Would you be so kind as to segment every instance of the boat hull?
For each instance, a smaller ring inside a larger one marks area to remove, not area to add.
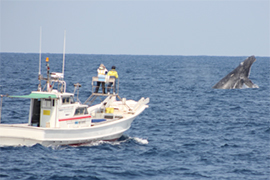
[[[126,119],[117,120],[101,124],[97,124],[93,126],[89,127],[79,128],[74,129],[48,128],[42,128],[38,127],[28,126],[28,124],[0,124],[0,146],[32,146],[36,144],[40,144],[45,146],[64,145],[77,145],[89,143],[94,141],[103,140],[116,140],[122,136],[122,134],[130,128],[131,124],[135,117],[131,117]]]

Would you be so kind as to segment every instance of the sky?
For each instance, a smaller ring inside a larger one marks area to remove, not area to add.
[[[105,1],[89,1],[41,0],[0,0],[0,52],[39,53],[41,41],[41,48],[42,53],[63,53],[64,33],[66,30],[66,39],[65,52],[68,54],[104,54],[147,55],[193,55],[197,56],[201,55],[214,56],[270,56],[270,0],[222,0],[186,0],[162,1],[149,0],[145,1],[141,0],[133,1],[128,0],[116,1],[111,0]],[[40,29],[42,30],[41,40],[40,42]]]

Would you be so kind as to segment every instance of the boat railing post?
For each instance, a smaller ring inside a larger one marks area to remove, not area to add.
[[[119,94],[119,78],[117,78],[117,92],[115,93]]]
[[[51,92],[51,86],[50,88],[51,84],[50,70],[49,63],[49,59],[47,56],[46,61],[47,75],[47,84],[46,82],[47,86],[47,91],[50,92]]]
[[[0,124],[1,122],[1,117],[2,105],[3,97],[7,97],[7,95],[0,95],[1,96],[0,107]]]
[[[0,110],[0,124],[1,122],[1,115],[2,105],[3,95],[1,95]]]
[[[66,90],[66,83],[63,79],[63,81],[61,81],[62,86],[61,87],[61,92],[64,92],[65,94]]]

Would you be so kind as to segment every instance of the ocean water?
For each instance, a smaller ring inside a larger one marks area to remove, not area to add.
[[[121,55],[90,55],[66,54],[65,77],[68,92],[73,92],[73,84],[78,82],[82,85],[79,96],[83,103],[91,93],[91,77],[96,75],[96,70],[101,62],[109,69],[114,64],[120,76],[120,96],[129,99],[138,100],[142,97],[150,97],[149,108],[136,118],[131,127],[120,139],[114,142],[106,142],[100,141],[78,147],[65,146],[49,147],[44,147],[38,144],[31,147],[0,147],[0,180],[13,179],[49,179],[53,180],[64,179],[94,179],[98,180],[125,179],[163,179],[174,180],[183,179],[187,180],[200,179],[230,179],[261,180],[270,179],[270,57],[256,57],[257,61],[252,65],[250,79],[260,88],[253,88],[226,90],[212,89],[213,85],[238,66],[246,57],[190,56],[143,56]],[[0,94],[19,95],[25,95],[38,88],[38,54],[0,53]],[[28,116],[29,100],[3,98],[3,102],[1,123],[26,123]],[[62,66],[62,54],[42,54],[42,74],[45,74],[45,58],[49,56],[51,70],[55,72],[61,72]]]

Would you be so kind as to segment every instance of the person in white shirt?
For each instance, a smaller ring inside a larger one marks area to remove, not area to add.
[[[105,77],[108,71],[104,65],[102,64],[101,63],[98,69],[97,68],[98,76],[98,77],[103,79],[104,77],[104,82],[98,81],[97,82],[97,86],[95,90],[95,93],[98,93],[99,87],[101,83],[102,85],[102,91],[104,95],[105,93]]]

